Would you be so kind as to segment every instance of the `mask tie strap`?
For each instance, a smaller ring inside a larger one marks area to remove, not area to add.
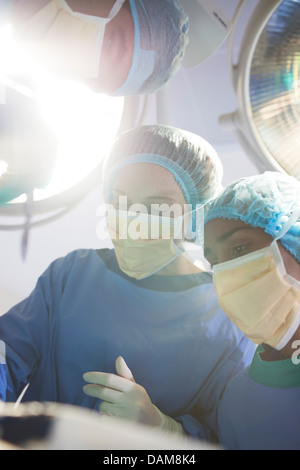
[[[113,18],[118,14],[123,5],[125,0],[117,0],[111,10],[108,16],[108,18],[112,19]]]
[[[276,350],[281,350],[288,342],[290,340],[297,329],[300,323],[300,313],[299,311],[291,326],[275,347]],[[288,221],[287,222],[281,229],[274,240],[277,241],[285,235],[296,221],[299,219],[300,213],[300,206],[299,206],[295,209],[294,209]]]
[[[275,238],[275,240],[278,240],[282,238],[289,230],[292,226],[298,219],[300,216],[300,206],[298,206],[292,213],[289,219],[286,224],[282,227]]]

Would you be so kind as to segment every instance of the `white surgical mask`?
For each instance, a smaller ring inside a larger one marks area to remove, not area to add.
[[[51,0],[47,5],[26,22],[20,31],[16,31],[16,37],[24,37],[28,43],[32,42],[31,51],[43,65],[43,62],[50,71],[57,72],[61,75],[77,79],[96,78],[99,74],[99,66],[102,47],[106,24],[114,18],[121,8],[125,0],[117,0],[114,5],[107,18],[103,18],[89,15],[73,11],[68,5],[65,0]]]
[[[291,339],[300,324],[300,282],[287,274],[277,242],[288,230],[299,216],[295,213],[279,236],[267,247],[233,260],[218,264],[214,266],[214,281],[220,306],[231,320],[249,339],[258,344],[266,343],[280,351]]]
[[[157,52],[154,50],[147,50],[142,48],[141,45],[140,35],[141,33],[138,15],[134,1],[131,5],[131,12],[135,27],[133,55],[131,67],[127,77],[123,84],[111,95],[116,96],[124,96],[134,94],[138,94],[143,85],[150,77],[153,73],[155,66],[156,56]]]

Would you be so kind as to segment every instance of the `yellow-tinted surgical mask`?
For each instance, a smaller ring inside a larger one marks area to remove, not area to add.
[[[175,219],[153,215],[131,213],[126,211],[116,211],[112,214],[108,214],[106,218],[108,230],[114,246],[117,259],[120,269],[127,275],[136,279],[142,279],[156,273],[168,265],[177,257],[184,252],[182,245],[183,241],[181,237],[184,215]],[[178,244],[174,241],[178,239]]]
[[[124,0],[117,0],[109,14],[108,18],[104,18],[88,15],[73,11],[68,5],[65,0],[51,0],[48,4],[15,31],[16,38],[28,45],[30,53],[51,72],[58,72],[60,76],[68,77],[77,79],[94,78],[98,77],[99,73],[99,66],[102,46],[106,24],[114,18],[122,7]]]
[[[214,266],[214,282],[218,297],[218,303],[231,320],[249,339],[258,344],[266,343],[280,351],[290,340],[300,324],[300,282],[287,274],[276,240],[274,240],[270,246],[233,260],[218,264]]]

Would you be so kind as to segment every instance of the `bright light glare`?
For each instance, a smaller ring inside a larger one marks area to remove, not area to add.
[[[12,74],[17,74],[21,73],[26,74],[33,75],[39,71],[38,67],[22,47],[22,50],[19,45],[14,41],[13,36],[13,32],[10,24],[7,24],[0,29],[0,78],[6,77]]]
[[[0,160],[0,177],[6,172],[8,165],[5,161]]]
[[[41,116],[54,131],[58,139],[58,151],[55,169],[52,178],[46,189],[34,191],[35,199],[41,199],[51,196],[71,187],[92,171],[107,153],[120,124],[123,108],[124,99],[120,97],[110,97],[103,94],[95,93],[82,84],[54,78],[39,69],[38,65],[29,59],[24,50],[13,41],[11,29],[9,25],[0,30],[0,84],[13,88],[21,93],[26,94],[26,89],[18,88],[14,78],[14,74],[22,74],[33,78],[36,86],[35,98],[41,112]],[[22,201],[22,196],[14,201],[18,202]]]
[[[44,119],[54,131],[59,140],[59,146],[55,170],[51,181],[44,193],[59,192],[73,185],[93,170],[106,154],[118,129],[123,109],[123,98],[112,98],[102,94],[95,94],[86,87],[82,85],[65,81],[45,79],[38,89],[37,99]]]

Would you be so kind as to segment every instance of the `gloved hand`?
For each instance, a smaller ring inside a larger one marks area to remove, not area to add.
[[[135,383],[133,376],[123,358],[119,356],[116,361],[116,371],[118,375],[100,372],[86,372],[83,377],[85,381],[90,382],[90,384],[83,387],[83,390],[86,394],[103,400],[100,405],[100,411],[109,415],[155,426],[159,426],[160,422],[160,416],[155,407],[152,403],[149,396],[143,387]]]
[[[83,375],[84,380],[90,384],[83,386],[83,391],[88,395],[103,400],[100,405],[100,411],[108,415],[126,419],[160,428],[169,431],[182,433],[182,428],[180,424],[164,414],[152,403],[150,398],[144,387],[136,383],[130,370],[122,357],[120,355],[116,360],[116,371],[118,375],[109,373],[97,372],[88,372]]]

